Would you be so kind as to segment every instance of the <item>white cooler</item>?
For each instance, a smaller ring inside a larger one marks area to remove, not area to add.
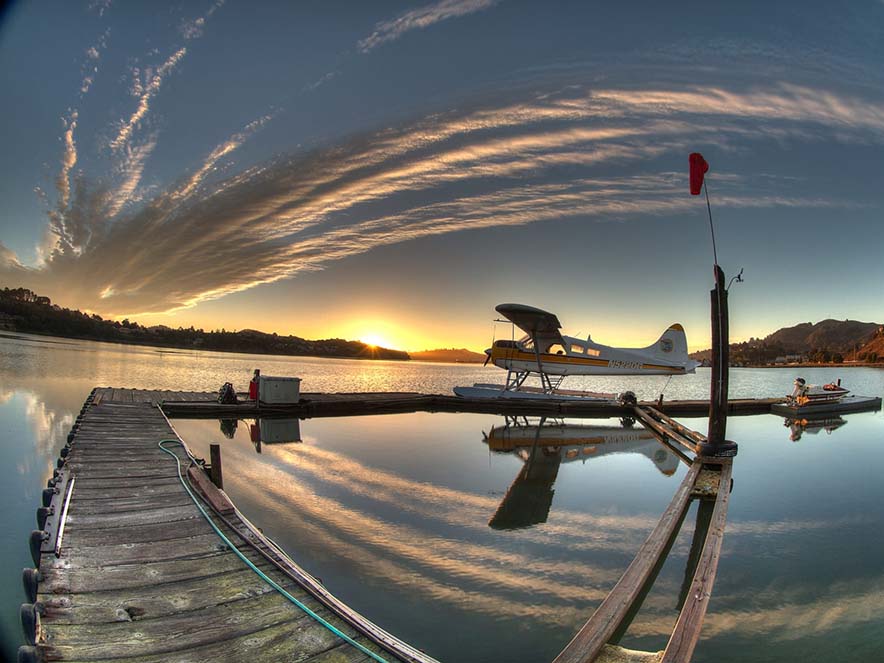
[[[300,399],[300,385],[301,379],[296,377],[274,377],[261,375],[259,378],[259,402],[267,404],[296,404]]]

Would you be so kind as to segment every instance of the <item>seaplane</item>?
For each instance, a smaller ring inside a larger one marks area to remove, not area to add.
[[[496,306],[495,310],[526,335],[518,340],[496,340],[486,352],[486,365],[490,363],[508,372],[505,385],[475,384],[471,387],[454,387],[454,393],[465,398],[491,398],[584,399],[635,403],[635,396],[631,391],[618,394],[565,390],[560,388],[565,377],[579,375],[681,375],[694,372],[699,363],[688,357],[686,335],[680,323],[669,326],[654,344],[643,348],[616,348],[594,342],[590,336],[584,339],[563,335],[557,316],[544,310],[523,304],[507,303]],[[530,375],[539,376],[540,388],[524,385]]]

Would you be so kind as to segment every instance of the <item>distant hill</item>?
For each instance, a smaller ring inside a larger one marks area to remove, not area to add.
[[[803,323],[792,327],[780,329],[764,339],[766,343],[782,345],[787,351],[806,352],[816,349],[826,349],[830,351],[845,353],[854,349],[857,344],[863,344],[869,341],[881,325],[873,322],[868,323],[851,320],[840,321],[831,319],[827,319],[815,324]]]
[[[811,361],[832,361],[839,362],[846,358],[852,358],[855,352],[858,356],[863,353],[877,352],[877,356],[884,356],[884,349],[866,348],[867,344],[882,336],[880,323],[828,319],[815,323],[803,323],[790,327],[782,328],[762,339],[753,338],[746,342],[730,344],[731,362],[754,364],[772,363],[777,357],[792,355],[801,355]],[[708,361],[711,357],[710,349],[690,354],[692,358]],[[884,338],[879,342],[884,346]]]
[[[876,331],[872,338],[855,352],[855,356],[857,360],[867,362],[884,362],[884,326],[880,326]]]
[[[463,348],[459,349],[443,349],[427,350],[419,352],[409,352],[411,358],[415,360],[457,363],[483,363],[486,358],[486,354],[473,352]]]
[[[146,327],[127,319],[120,321],[105,320],[97,315],[74,311],[51,304],[50,300],[24,288],[4,288],[0,293],[0,330],[17,331],[84,339],[191,349],[262,354],[370,359],[403,360],[411,359],[406,352],[370,346],[362,342],[339,339],[308,340],[295,336],[284,336],[247,329],[237,332],[224,329],[209,331],[192,327],[175,329],[162,325]]]

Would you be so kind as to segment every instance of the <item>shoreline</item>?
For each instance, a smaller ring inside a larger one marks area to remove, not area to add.
[[[214,352],[228,354],[247,354],[286,358],[292,358],[303,357],[325,359],[340,359],[368,361],[412,362],[411,357],[400,359],[385,357],[380,357],[341,355],[295,354],[284,354],[265,352],[258,349],[246,351],[175,345],[167,345],[117,339],[112,340],[81,336],[63,336],[41,332],[0,329],[0,337],[11,338],[23,338],[29,335],[44,338],[50,338],[74,341],[84,341],[116,345],[143,347],[159,350],[179,350],[193,352]]]

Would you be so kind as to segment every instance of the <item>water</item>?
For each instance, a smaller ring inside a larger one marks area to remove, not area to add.
[[[568,421],[572,428],[546,430],[543,435],[589,439],[572,458],[552,453],[529,458],[531,477],[522,475],[527,461],[516,453],[492,451],[533,430],[501,430],[505,419],[486,414],[418,414],[307,420],[281,435],[301,438],[301,443],[252,443],[249,421],[240,422],[228,440],[217,421],[176,421],[174,425],[198,454],[207,456],[209,442],[222,442],[226,487],[244,512],[346,601],[393,632],[445,661],[550,661],[620,575],[668,503],[685,470],[642,437],[642,428],[618,432],[618,420]],[[728,432],[740,445],[723,554],[696,661],[869,661],[884,658],[884,533],[884,489],[879,470],[884,464],[884,414],[848,414],[820,429],[788,428],[774,415],[730,418]],[[78,410],[93,385],[213,390],[229,379],[242,389],[256,366],[267,374],[300,375],[305,391],[406,390],[446,393],[455,385],[497,380],[499,371],[476,366],[288,358],[182,351],[10,335],[0,338],[0,423],[3,467],[0,560],[0,629],[5,657],[12,658],[19,641],[20,569],[31,564],[26,545],[41,491]],[[660,649],[675,618],[697,507],[693,508],[653,589],[622,643],[637,648]],[[789,390],[795,369],[734,369],[731,396],[778,396]],[[857,394],[884,394],[884,370],[852,369],[799,369],[808,382],[824,383],[840,376]],[[633,389],[641,397],[654,398],[666,384],[666,377],[584,380],[584,387],[599,390]],[[673,379],[665,391],[667,398],[702,398],[708,395],[709,372]],[[703,431],[705,419],[693,419],[687,424]]]

